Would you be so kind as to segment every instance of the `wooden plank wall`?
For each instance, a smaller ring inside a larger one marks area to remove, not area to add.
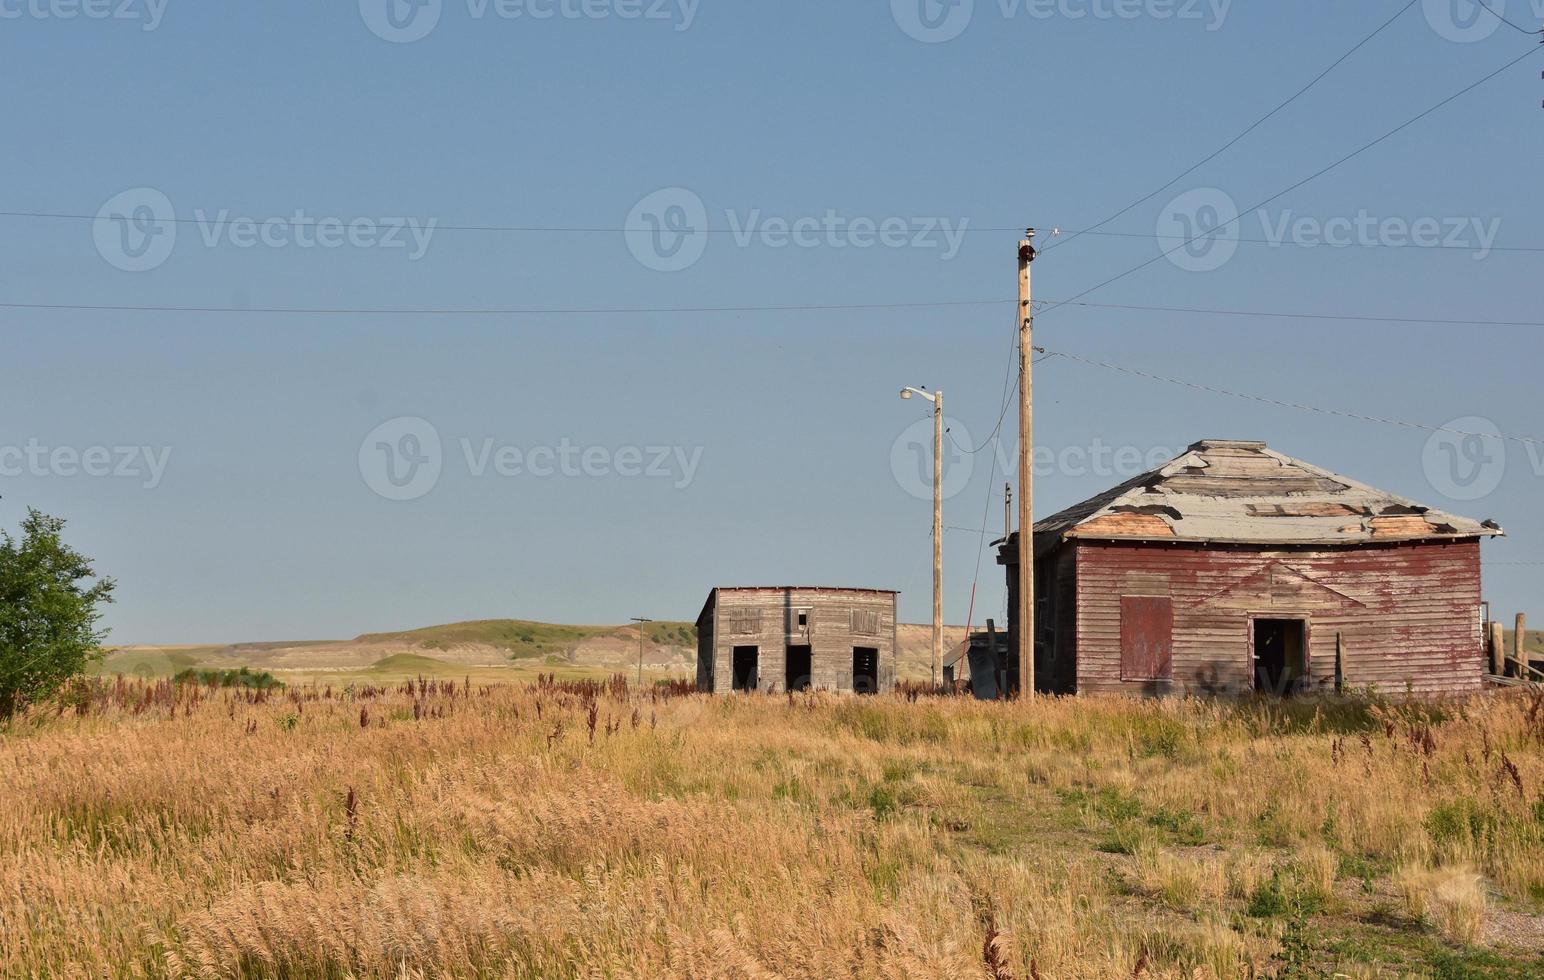
[[[759,589],[755,590],[721,590],[713,607],[713,663],[711,688],[708,684],[707,667],[699,656],[699,689],[728,694],[732,688],[732,650],[738,646],[758,646],[759,691],[779,693],[785,690],[786,647],[805,644],[812,648],[812,685],[821,690],[852,691],[853,647],[870,647],[878,650],[879,689],[883,694],[893,690],[895,681],[896,597],[893,593],[837,590]],[[867,614],[877,625],[875,635],[853,632],[853,613]],[[801,631],[790,612],[800,609],[809,609],[807,627]]]
[[[1386,694],[1442,695],[1474,692],[1481,688],[1484,656],[1479,615],[1481,584],[1479,542],[1474,540],[1363,546],[1352,549],[1282,550],[1085,541],[1068,545],[1076,551],[1078,691],[1141,693],[1247,693],[1252,687],[1252,617],[1302,618],[1308,621],[1310,682],[1315,689],[1333,690],[1336,634],[1344,634],[1346,645],[1344,671],[1347,688],[1373,685]],[[1120,682],[1121,595],[1169,595],[1174,605],[1173,679],[1164,685]]]

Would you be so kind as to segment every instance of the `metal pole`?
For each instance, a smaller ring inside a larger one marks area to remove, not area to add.
[[[1019,314],[1019,368],[1018,375],[1020,396],[1019,417],[1019,536],[1017,552],[1019,589],[1017,599],[1019,680],[1021,700],[1033,698],[1035,687],[1034,641],[1035,636],[1033,518],[1033,468],[1032,366],[1033,348],[1030,266],[1036,254],[1032,242],[1036,232],[1031,227],[1019,243],[1018,256]]]
[[[646,624],[654,621],[651,619],[640,617],[632,617],[631,620],[638,624],[639,632],[638,673],[638,685],[641,690],[643,684],[643,669],[645,624]]]
[[[943,391],[934,391],[934,417],[935,439],[933,519],[933,617],[932,682],[935,690],[939,683],[943,645],[942,578],[942,477],[943,439]]]

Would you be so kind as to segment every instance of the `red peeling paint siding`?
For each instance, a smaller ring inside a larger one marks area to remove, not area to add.
[[[1077,690],[1081,693],[1247,692],[1252,686],[1252,619],[1260,618],[1304,619],[1307,625],[1310,684],[1316,689],[1333,688],[1337,633],[1345,637],[1344,680],[1349,687],[1373,686],[1388,694],[1444,695],[1475,692],[1482,685],[1483,651],[1479,613],[1481,579],[1479,542],[1473,540],[1361,546],[1343,549],[1270,549],[1076,540],[1063,546],[1075,550]],[[1170,596],[1173,608],[1172,681],[1121,681],[1122,596]]]

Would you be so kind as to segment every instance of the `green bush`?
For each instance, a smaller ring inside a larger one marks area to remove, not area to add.
[[[236,669],[211,669],[187,668],[175,674],[173,678],[174,683],[183,684],[195,684],[218,688],[241,688],[259,690],[270,690],[283,688],[284,684],[267,671],[254,671],[247,667]]]

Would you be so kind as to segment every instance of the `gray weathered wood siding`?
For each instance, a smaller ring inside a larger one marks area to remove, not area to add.
[[[735,646],[758,647],[758,692],[785,691],[786,653],[788,646],[811,647],[811,684],[818,690],[853,691],[853,651],[858,646],[877,650],[878,688],[882,694],[894,689],[896,638],[896,594],[889,592],[837,589],[768,588],[764,589],[715,589],[699,619],[698,690],[729,694],[733,685],[732,658]],[[800,629],[796,618],[799,610],[807,611],[807,624]]]
[[[1386,694],[1429,696],[1471,693],[1482,688],[1483,654],[1479,616],[1481,584],[1479,541],[1470,539],[1321,549],[1238,547],[1099,541],[1067,541],[1063,550],[1075,553],[1077,690],[1082,693],[1247,692],[1252,688],[1253,618],[1289,618],[1307,621],[1309,678],[1313,690],[1333,687],[1337,632],[1345,637],[1344,681],[1348,686],[1372,686]],[[1168,596],[1173,604],[1173,674],[1168,682],[1121,682],[1121,596]]]

